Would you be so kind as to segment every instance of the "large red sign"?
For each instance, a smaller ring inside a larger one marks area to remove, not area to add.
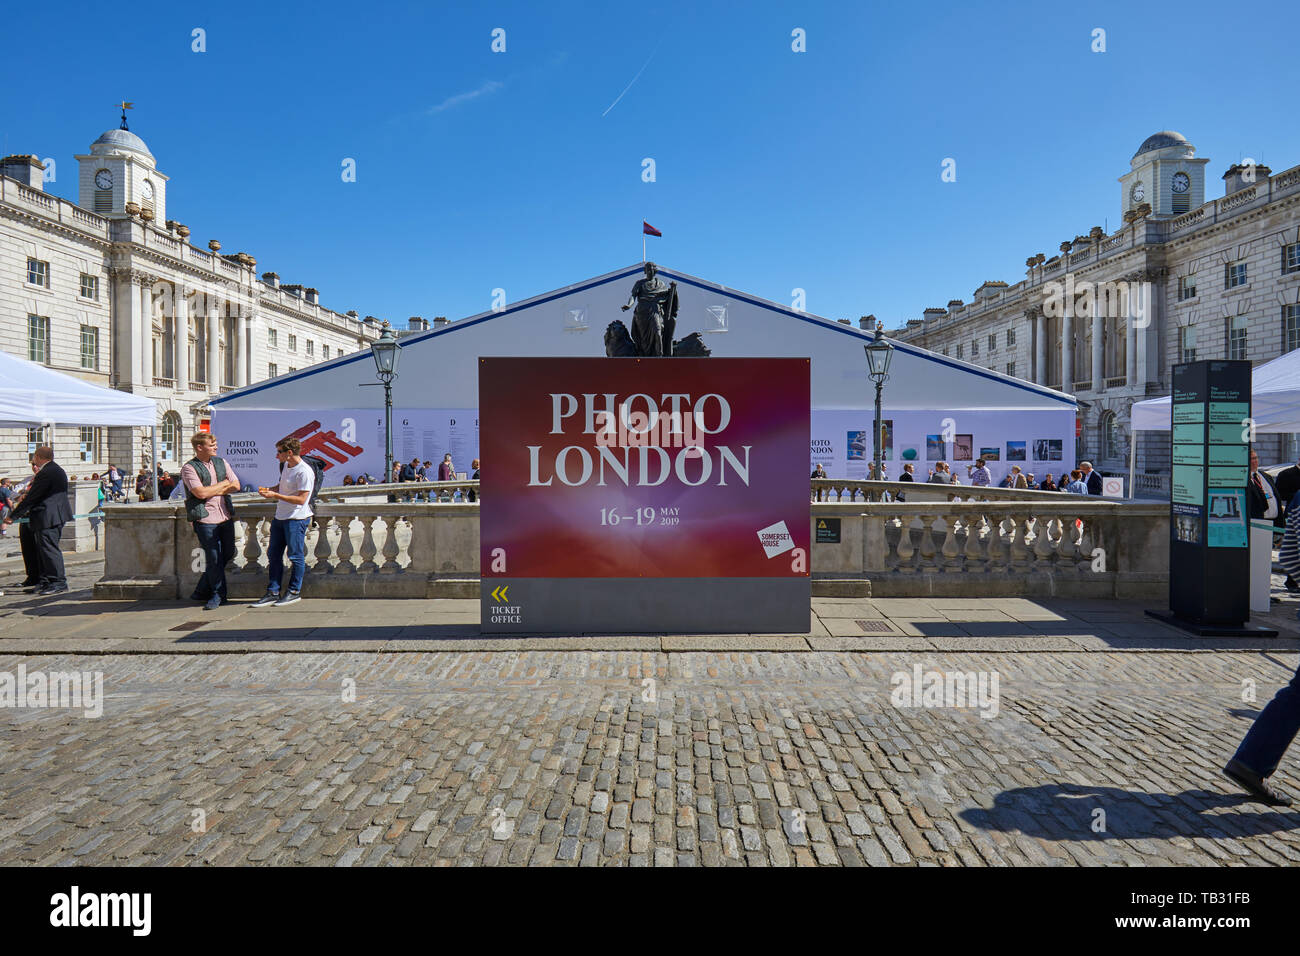
[[[480,360],[481,536],[483,578],[696,578],[807,577],[810,528],[806,464],[809,441],[810,363],[805,359],[729,359],[485,358]]]

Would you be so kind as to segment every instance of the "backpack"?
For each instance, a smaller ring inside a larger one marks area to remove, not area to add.
[[[311,493],[307,503],[314,515],[318,498],[324,483],[324,475],[327,465],[324,459],[313,455],[300,455],[301,460],[309,466],[313,474],[313,484]],[[284,471],[284,464],[280,462],[280,473]]]

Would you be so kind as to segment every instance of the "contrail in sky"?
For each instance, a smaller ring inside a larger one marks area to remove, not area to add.
[[[627,86],[602,114],[602,118],[611,111],[640,77],[653,58],[659,47],[663,41],[661,38],[645,63]]]

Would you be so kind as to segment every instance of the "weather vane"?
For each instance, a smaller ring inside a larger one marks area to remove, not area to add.
[[[121,124],[120,128],[123,130],[129,130],[127,123],[126,110],[133,108],[133,102],[121,101],[120,103],[115,105],[122,110]]]

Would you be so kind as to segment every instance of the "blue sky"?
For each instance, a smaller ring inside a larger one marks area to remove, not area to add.
[[[220,238],[224,251],[248,251],[284,281],[319,287],[323,304],[404,323],[409,315],[461,317],[489,309],[494,288],[513,302],[639,261],[642,217],[665,233],[648,241],[650,257],[672,267],[781,303],[804,288],[807,310],[833,319],[875,313],[890,329],[991,279],[1022,279],[1024,258],[1099,225],[1120,224],[1118,178],[1142,139],[1161,128],[1180,131],[1209,159],[1207,198],[1222,196],[1221,173],[1247,155],[1279,171],[1300,163],[1294,15],[1278,4],[1236,14],[1221,5],[1029,4],[690,3],[649,5],[561,4],[320,3],[313,4],[60,6],[59,17],[21,6],[7,12],[6,81],[0,89],[0,129],[4,150],[56,158],[60,175],[49,191],[75,199],[75,154],[118,121],[115,100],[135,101],[129,120],[169,177],[168,216],[189,225],[196,246]],[[206,53],[192,52],[192,29],[206,30]],[[955,159],[957,182],[941,182],[943,159]],[[505,29],[506,52],[491,52],[493,29]],[[795,28],[806,30],[806,53],[790,49]],[[356,182],[341,180],[343,159],[356,160]],[[1092,52],[1094,28],[1106,30],[1106,52]],[[51,61],[45,36],[55,36],[64,55]],[[655,161],[655,182],[641,179],[646,157]]]

